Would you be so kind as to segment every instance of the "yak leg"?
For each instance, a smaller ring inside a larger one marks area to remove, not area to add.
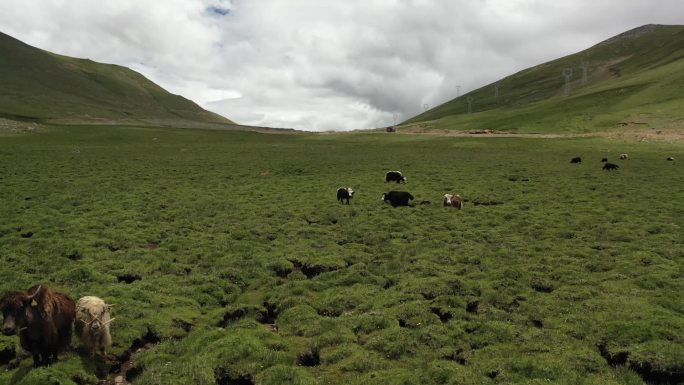
[[[37,352],[32,352],[33,362],[33,366],[36,367],[40,367],[41,365],[41,358],[39,353]]]

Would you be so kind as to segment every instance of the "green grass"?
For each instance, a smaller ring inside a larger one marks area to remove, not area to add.
[[[521,71],[498,81],[501,86],[499,96],[495,97],[493,84],[487,85],[434,108],[406,121],[404,129],[426,128],[463,130],[486,129],[527,133],[532,132],[590,132],[614,129],[621,123],[640,122],[657,128],[670,127],[682,128],[684,117],[681,111],[684,64],[684,26],[646,26],[577,53]],[[563,68],[572,68],[571,92],[568,96],[564,95]],[[580,67],[582,62],[589,62],[587,84],[581,82],[582,71]],[[468,113],[468,97],[474,98],[472,114]]]
[[[233,378],[250,378],[255,384],[543,384],[642,384],[645,365],[660,373],[684,371],[684,237],[682,145],[579,139],[463,138],[367,134],[305,135],[267,135],[254,133],[121,127],[112,128],[63,126],[0,138],[0,293],[45,282],[74,296],[97,295],[115,304],[112,353],[119,355],[144,334],[156,334],[163,342],[133,355],[133,364],[143,369],[134,384],[215,384]],[[0,384],[96,383],[98,363],[70,352],[51,368],[31,369],[31,360],[25,356],[17,369],[0,371]],[[416,207],[395,209],[379,201],[382,193],[394,188],[409,191],[416,197]],[[461,212],[441,207],[441,194],[458,191],[467,201]],[[602,172],[600,158],[616,159],[623,151],[631,155],[617,172]],[[335,190],[348,184],[357,192],[350,206],[336,203]],[[399,169],[408,177],[407,185],[385,184],[384,172]],[[17,337],[1,337],[0,349],[18,347]],[[627,360],[614,367],[605,359],[628,351]],[[116,278],[123,274],[138,274],[142,279],[127,285]],[[581,166],[568,163],[574,155],[584,158]],[[477,301],[477,312],[466,310]]]

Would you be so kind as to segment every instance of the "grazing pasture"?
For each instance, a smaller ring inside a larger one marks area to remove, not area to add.
[[[684,173],[679,163],[664,161],[667,156],[681,157],[682,145],[585,138],[566,139],[468,138],[377,134],[273,135],[239,132],[118,127],[58,127],[0,137],[0,292],[24,289],[43,282],[76,298],[91,294],[113,304],[111,357],[105,360],[74,350],[49,367],[33,369],[31,359],[22,353],[16,337],[0,336],[0,384],[93,384],[120,374],[135,384],[588,384],[680,383],[684,375]],[[411,178],[396,188],[414,195],[413,207],[392,207],[382,202],[386,170],[401,170]],[[615,158],[629,152],[631,160],[612,173],[602,171],[601,157]],[[457,191],[466,202],[463,211],[442,207],[442,195]],[[355,187],[351,205],[337,203],[334,195],[339,185]],[[567,160],[580,154],[585,163],[571,165]]]

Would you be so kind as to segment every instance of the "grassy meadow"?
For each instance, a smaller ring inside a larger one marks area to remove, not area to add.
[[[317,135],[269,135],[246,132],[118,127],[62,127],[0,137],[0,293],[46,283],[73,296],[96,295],[115,305],[112,354],[128,364],[127,379],[135,384],[303,384],[608,384],[677,383],[684,378],[684,173],[684,145],[595,139],[466,138],[369,133]],[[0,337],[0,384],[96,384],[116,364],[70,352],[52,367],[35,369],[18,345],[18,337]],[[413,208],[393,208],[380,200],[383,191],[407,190],[416,197]],[[441,194],[457,192],[468,201],[461,211],[441,207]],[[339,186],[352,186],[356,193],[351,205],[338,204],[334,195]],[[409,183],[386,185],[384,173],[401,169]],[[620,165],[618,172],[601,171],[602,156]],[[568,163],[576,155],[584,160],[579,166]],[[619,153],[630,153],[630,160],[618,161]]]

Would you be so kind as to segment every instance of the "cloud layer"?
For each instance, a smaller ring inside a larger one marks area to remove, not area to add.
[[[181,94],[239,123],[260,126],[287,127],[314,131],[364,129],[393,124],[466,92],[533,65],[582,50],[612,36],[645,24],[684,24],[684,3],[679,0],[624,0],[617,4],[612,0],[481,0],[463,1],[411,0],[351,0],[334,2],[315,0],[177,0],[154,1],[131,0],[44,0],[40,1],[4,0],[0,3],[0,30],[27,43],[56,53],[122,65],[135,69],[173,93]]]

